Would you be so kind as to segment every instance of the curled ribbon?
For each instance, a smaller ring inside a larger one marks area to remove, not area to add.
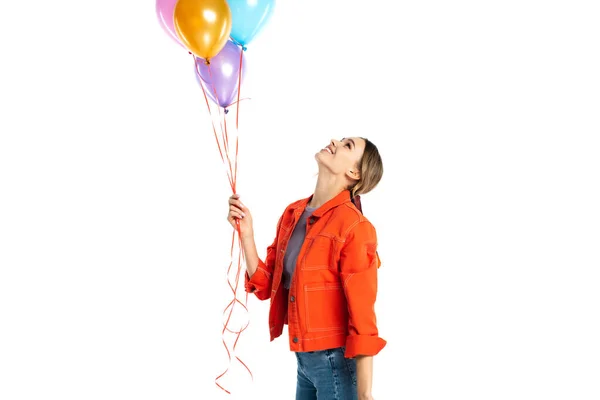
[[[223,344],[227,353],[229,363],[231,366],[232,358],[232,352],[235,354],[236,347],[242,332],[246,330],[249,324],[249,320],[245,325],[238,330],[233,330],[229,326],[236,304],[240,306],[247,312],[248,293],[245,293],[245,302],[240,301],[237,296],[242,272],[243,251],[239,221],[237,221],[237,225],[232,234],[230,254],[230,262],[227,271],[227,283],[232,293],[233,298],[224,309],[223,314],[227,316],[221,333]],[[239,143],[237,135],[235,145],[235,156],[233,164],[229,156],[230,151],[226,115],[229,113],[226,106],[222,115],[219,107],[219,116],[221,132],[221,138],[219,138],[206,91],[202,79],[199,79],[211,121],[214,135],[222,162],[225,166],[229,183],[233,193],[236,194],[236,183],[238,163]],[[242,68],[242,56],[240,52],[240,62],[238,86],[238,97],[235,103],[237,108],[236,113],[236,131],[239,125],[239,110]],[[234,251],[236,244],[239,249],[237,260],[237,269],[234,282],[231,281],[230,274],[234,264]],[[221,385],[219,381],[229,370],[229,366],[223,372],[215,378],[215,384],[226,393],[231,394],[231,392]],[[231,349],[228,346],[225,337],[226,331],[235,335],[235,340]],[[252,373],[246,364],[236,355],[234,355],[235,359],[243,365],[253,379]],[[199,71],[196,58],[192,55],[196,66],[195,71],[199,76]],[[218,103],[217,93],[213,83],[212,89]],[[209,74],[211,74],[211,81],[214,82],[209,64],[208,66]]]

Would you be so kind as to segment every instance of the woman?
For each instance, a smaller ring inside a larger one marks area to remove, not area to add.
[[[264,263],[258,256],[254,240],[251,213],[236,194],[230,197],[228,220],[235,229],[239,225],[246,264],[245,289],[262,300],[270,299],[269,324],[271,341],[281,335],[284,323],[288,325],[290,349],[295,352],[298,366],[296,400],[372,400],[372,358],[386,345],[386,341],[379,337],[374,308],[377,290],[377,270],[381,264],[377,252],[377,240],[375,228],[361,213],[359,195],[371,191],[380,181],[383,171],[382,162],[377,148],[367,138],[353,137],[333,141],[315,155],[318,166],[318,177],[314,193],[309,197],[289,204],[278,222],[275,240],[267,249],[267,254]]]

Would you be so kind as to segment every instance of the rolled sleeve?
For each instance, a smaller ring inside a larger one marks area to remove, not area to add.
[[[359,355],[376,355],[384,348],[387,342],[379,336],[361,335],[348,335],[346,342],[346,347],[345,358],[353,358]]]
[[[276,251],[279,232],[283,216],[279,220],[277,225],[276,236],[272,244],[268,246],[265,261],[259,259],[257,269],[251,278],[246,270],[245,275],[245,289],[247,293],[252,293],[256,295],[259,300],[268,300],[271,296],[272,281],[276,258]]]
[[[381,262],[377,253],[377,242],[376,231],[369,221],[365,220],[358,223],[352,228],[347,236],[341,253],[340,264],[340,272],[348,307],[349,318],[345,357],[352,358],[358,355],[372,356],[378,354],[385,346],[387,342],[379,336],[376,320],[375,309],[375,304],[377,293],[377,272]]]
[[[261,261],[259,259],[259,266],[251,278],[246,271],[245,276],[245,288],[246,292],[255,294],[260,300],[266,300],[270,298],[272,283],[272,274],[266,269],[266,265]]]

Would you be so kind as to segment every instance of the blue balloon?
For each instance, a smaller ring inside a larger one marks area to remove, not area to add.
[[[230,36],[235,42],[245,48],[246,45],[252,41],[268,22],[272,15],[275,4],[275,0],[227,0],[231,13],[231,24],[232,24]]]

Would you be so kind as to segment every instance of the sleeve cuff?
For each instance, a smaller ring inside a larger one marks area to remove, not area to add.
[[[246,292],[255,294],[260,300],[265,300],[270,298],[271,279],[271,275],[263,268],[259,266],[251,278],[246,271],[245,276],[245,284],[244,284]]]
[[[247,270],[245,273],[245,291],[248,293],[253,293],[256,291],[256,287],[252,281],[251,283],[251,279],[249,276]]]
[[[346,358],[353,358],[359,355],[369,356],[373,356],[379,353],[385,346],[387,342],[383,339],[377,336],[361,335],[351,335],[347,337],[345,355]]]

